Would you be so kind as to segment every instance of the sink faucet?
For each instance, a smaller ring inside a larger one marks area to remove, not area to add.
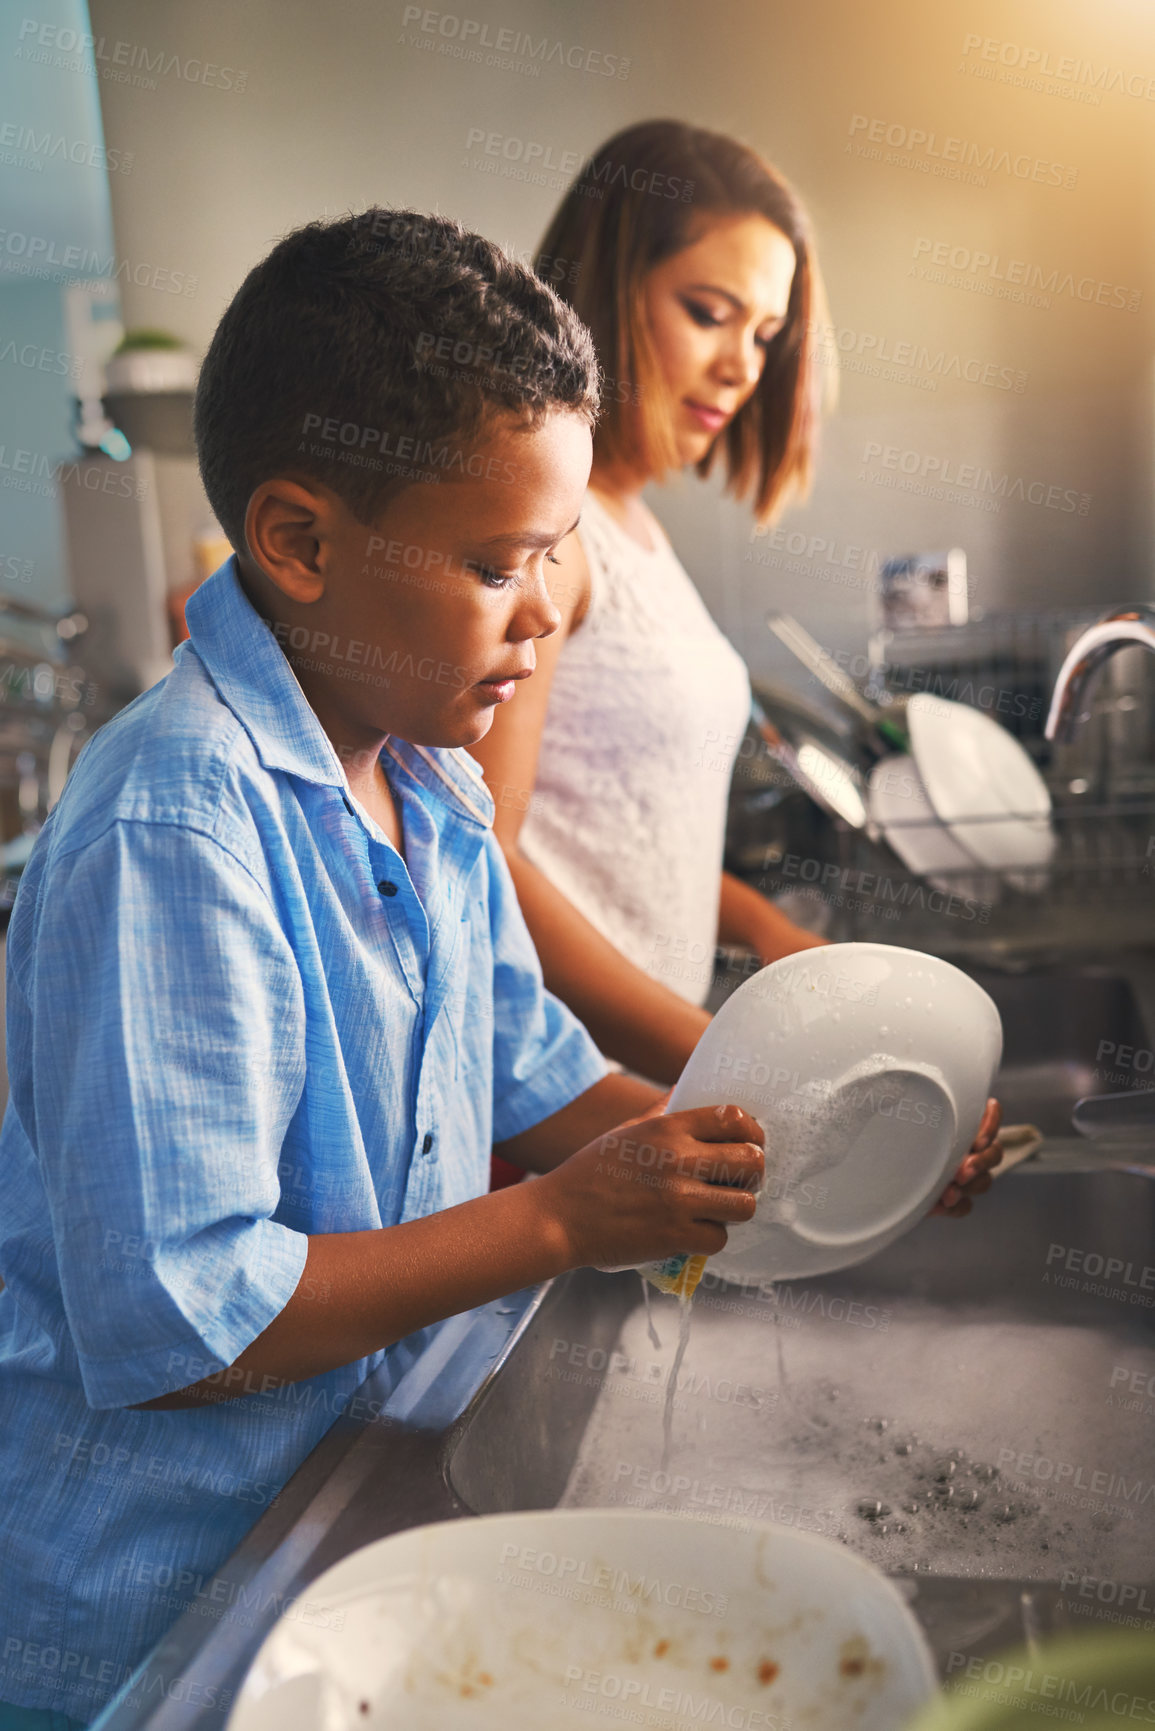
[[[1117,651],[1131,643],[1138,643],[1155,653],[1155,604],[1135,603],[1110,613],[1082,633],[1066,656],[1058,675],[1044,732],[1046,739],[1068,743],[1081,716],[1080,703],[1090,681],[1104,661]]]

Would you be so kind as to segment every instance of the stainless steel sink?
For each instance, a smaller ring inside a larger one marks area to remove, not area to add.
[[[1056,968],[1015,975],[968,969],[994,1000],[1003,1019],[1005,1056],[997,1084],[1006,1122],[1032,1122],[1048,1135],[1070,1136],[1072,1107],[1080,1096],[1153,1086],[1151,1042],[1131,979],[1118,973]]]
[[[663,1467],[662,1392],[674,1345],[669,1309],[659,1314],[660,1350],[647,1341],[637,1276],[579,1272],[430,1329],[411,1371],[391,1390],[363,1384],[365,1406],[384,1396],[377,1420],[340,1420],[99,1720],[99,1731],[206,1731],[219,1725],[265,1633],[325,1568],[368,1542],[422,1523],[487,1512],[586,1503],[671,1507],[708,1521],[777,1520],[841,1538],[891,1572],[910,1599],[942,1667],[1033,1637],[1111,1617],[1114,1604],[1155,1608],[1155,1476],[1150,1465],[1154,1423],[1155,1322],[1155,1167],[1129,1167],[1116,1157],[1087,1170],[1020,1167],[999,1181],[968,1221],[928,1220],[872,1261],[841,1276],[784,1285],[779,1294],[703,1284],[677,1393],[670,1460]]]
[[[99,1720],[99,1731],[204,1731],[216,1727],[276,1615],[332,1563],[370,1541],[424,1522],[563,1503],[671,1507],[707,1521],[776,1520],[828,1534],[878,1562],[909,1596],[943,1668],[1023,1639],[1118,1618],[1125,1606],[1155,1619],[1155,1147],[1093,1147],[1070,1134],[1070,1106],[1080,1094],[1117,1088],[1103,1068],[1129,1048],[1146,1053],[1155,1023],[1155,959],[1138,956],[1076,967],[1070,959],[1017,974],[955,956],[991,992],[1004,1018],[1005,1060],[997,1085],[1008,1121],[1031,1120],[1048,1133],[1040,1158],[1001,1177],[967,1221],[928,1220],[870,1262],[839,1276],[750,1291],[703,1282],[673,1407],[669,1459],[663,1460],[663,1394],[675,1344],[676,1309],[665,1301],[656,1314],[661,1347],[648,1339],[638,1277],[582,1271],[446,1322],[403,1345],[411,1366],[400,1379],[368,1378],[360,1409],[380,1416],[339,1421]]]
[[[690,1346],[678,1378],[669,1454],[663,1448],[663,1404],[678,1328],[674,1301],[654,1306],[661,1347],[651,1345],[635,1281],[579,1275],[554,1286],[508,1360],[465,1417],[446,1455],[449,1485],[475,1513],[549,1505],[659,1507],[733,1525],[766,1518],[837,1538],[904,1581],[941,1657],[1078,1621],[1086,1602],[1070,1589],[1088,1579],[1136,1587],[1155,1608],[1155,1475],[1151,1468],[1155,1400],[1135,1398],[1134,1387],[1155,1387],[1155,1182],[1136,1171],[1054,1173],[1026,1168],[999,1182],[968,1222],[929,1220],[871,1262],[840,1276],[750,1290],[706,1284],[695,1301]]]
[[[1155,1401],[1130,1410],[1109,1396],[1135,1373],[1155,1379],[1155,1184],[1135,1173],[1051,1174],[1020,1172],[999,1183],[968,1222],[929,1220],[871,1262],[836,1277],[745,1289],[706,1283],[695,1302],[689,1349],[679,1376],[668,1458],[663,1449],[663,1399],[677,1339],[678,1307],[672,1300],[654,1306],[661,1347],[650,1342],[638,1282],[584,1276],[559,1285],[465,1422],[447,1460],[450,1485],[476,1513],[553,1504],[683,1508],[705,1519],[782,1519],[836,1537],[895,1573],[1052,1580],[1067,1570],[1133,1580],[1155,1556],[1155,1479],[1150,1470]]]

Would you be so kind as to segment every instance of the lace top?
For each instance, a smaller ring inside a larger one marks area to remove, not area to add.
[[[627,959],[693,1003],[704,1003],[710,987],[716,937],[728,788],[750,709],[749,684],[743,660],[720,632],[664,534],[652,552],[640,546],[590,493],[586,493],[579,534],[591,573],[591,606],[558,658],[541,747],[536,789],[520,833],[520,849]]]

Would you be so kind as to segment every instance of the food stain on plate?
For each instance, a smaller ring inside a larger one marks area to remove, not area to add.
[[[468,1698],[478,1694],[485,1688],[493,1686],[493,1677],[485,1672],[479,1672],[475,1683],[465,1680],[459,1683],[459,1692],[462,1697]]]
[[[885,1661],[879,1657],[872,1655],[867,1640],[861,1636],[855,1636],[840,1644],[838,1669],[841,1677],[849,1679],[857,1679],[867,1675],[878,1676],[886,1671]]]

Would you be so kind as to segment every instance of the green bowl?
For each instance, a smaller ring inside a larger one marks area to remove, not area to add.
[[[1076,1725],[1083,1731],[1118,1731],[1155,1722],[1155,1632],[1113,1631],[1074,1635],[1040,1645],[1033,1654],[1021,1647],[994,1656],[972,1659],[949,1676],[942,1690],[904,1727],[905,1731],[1020,1731],[1025,1727]]]

